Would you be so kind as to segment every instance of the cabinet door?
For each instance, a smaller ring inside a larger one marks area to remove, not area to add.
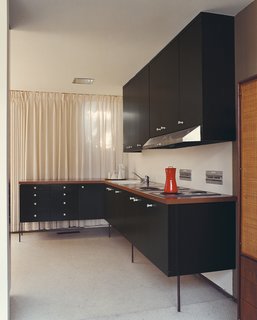
[[[149,138],[149,70],[147,65],[133,78],[124,86],[123,91],[123,109],[124,145],[124,152],[137,151],[141,151],[143,145]]]
[[[168,206],[143,198],[130,194],[129,198],[135,198],[130,201],[131,205],[127,209],[127,224],[129,227],[126,235],[129,241],[144,255],[162,271],[166,274],[168,274],[168,264],[169,260],[168,253]]]
[[[176,38],[156,56],[150,63],[150,89],[149,93],[150,99],[150,136],[153,137],[176,131],[178,115],[179,97],[179,71],[178,48],[178,42]]]
[[[51,195],[50,191],[51,185],[20,185],[20,222],[46,221],[51,220]]]
[[[114,225],[115,223],[115,218],[116,204],[114,200],[115,199],[114,194],[115,188],[107,186],[105,186],[104,197],[105,208],[104,217],[108,222],[109,224]]]
[[[180,106],[177,122],[180,130],[193,127],[202,124],[202,116],[203,92],[202,84],[204,80],[202,77],[202,31],[201,16],[200,16],[184,30],[179,37],[179,60],[180,76],[179,80],[180,84]]]
[[[76,184],[59,184],[57,185],[52,185],[51,194],[51,198],[52,212],[51,219],[55,221],[66,220],[75,220],[79,219],[78,210],[78,189]]]
[[[78,186],[78,191],[79,213],[79,218],[80,220],[85,219],[99,219],[103,218],[104,206],[104,186],[101,184],[83,184]]]
[[[187,204],[178,206],[178,225],[177,229],[178,233],[179,269],[181,275],[232,269],[235,269],[235,256],[236,250],[235,245],[236,241],[235,236],[236,229],[235,206],[235,202],[225,202],[223,203],[215,203]]]
[[[127,209],[124,200],[125,195],[127,192],[116,188],[110,187],[105,187],[105,218],[115,229],[123,234],[124,234],[125,229],[126,225],[126,211]]]

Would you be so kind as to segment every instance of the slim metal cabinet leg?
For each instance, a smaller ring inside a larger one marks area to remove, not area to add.
[[[131,250],[131,262],[134,263],[134,247],[132,243]]]
[[[181,312],[181,306],[180,291],[180,277],[178,274],[177,279],[177,311],[180,312]]]
[[[23,224],[19,223],[19,242],[21,242],[21,231],[22,233],[21,227],[22,229],[22,225]]]

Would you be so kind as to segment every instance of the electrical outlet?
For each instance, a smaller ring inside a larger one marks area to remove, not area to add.
[[[192,170],[190,169],[180,169],[179,172],[179,179],[182,180],[191,181],[192,179]]]
[[[223,171],[206,171],[206,183],[212,184],[216,184],[223,185]]]

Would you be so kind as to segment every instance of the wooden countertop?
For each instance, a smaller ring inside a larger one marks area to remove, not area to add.
[[[184,204],[203,203],[226,202],[237,201],[237,196],[226,195],[224,194],[208,196],[198,196],[188,197],[184,198],[184,197],[175,196],[171,198],[168,196],[158,196],[158,195],[148,191],[143,191],[139,189],[141,183],[133,184],[129,184],[123,185],[110,180],[102,179],[87,179],[83,180],[36,180],[20,181],[19,184],[66,184],[64,183],[71,184],[103,184],[107,185],[123,190],[127,191],[139,196],[158,202],[169,205],[176,204]],[[163,187],[163,185],[155,183],[154,186]]]

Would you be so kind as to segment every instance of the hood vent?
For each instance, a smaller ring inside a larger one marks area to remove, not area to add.
[[[143,149],[168,148],[173,148],[181,144],[185,145],[188,144],[188,145],[199,144],[201,141],[201,126],[197,126],[195,127],[176,132],[156,137],[152,138],[151,138],[144,144]]]

